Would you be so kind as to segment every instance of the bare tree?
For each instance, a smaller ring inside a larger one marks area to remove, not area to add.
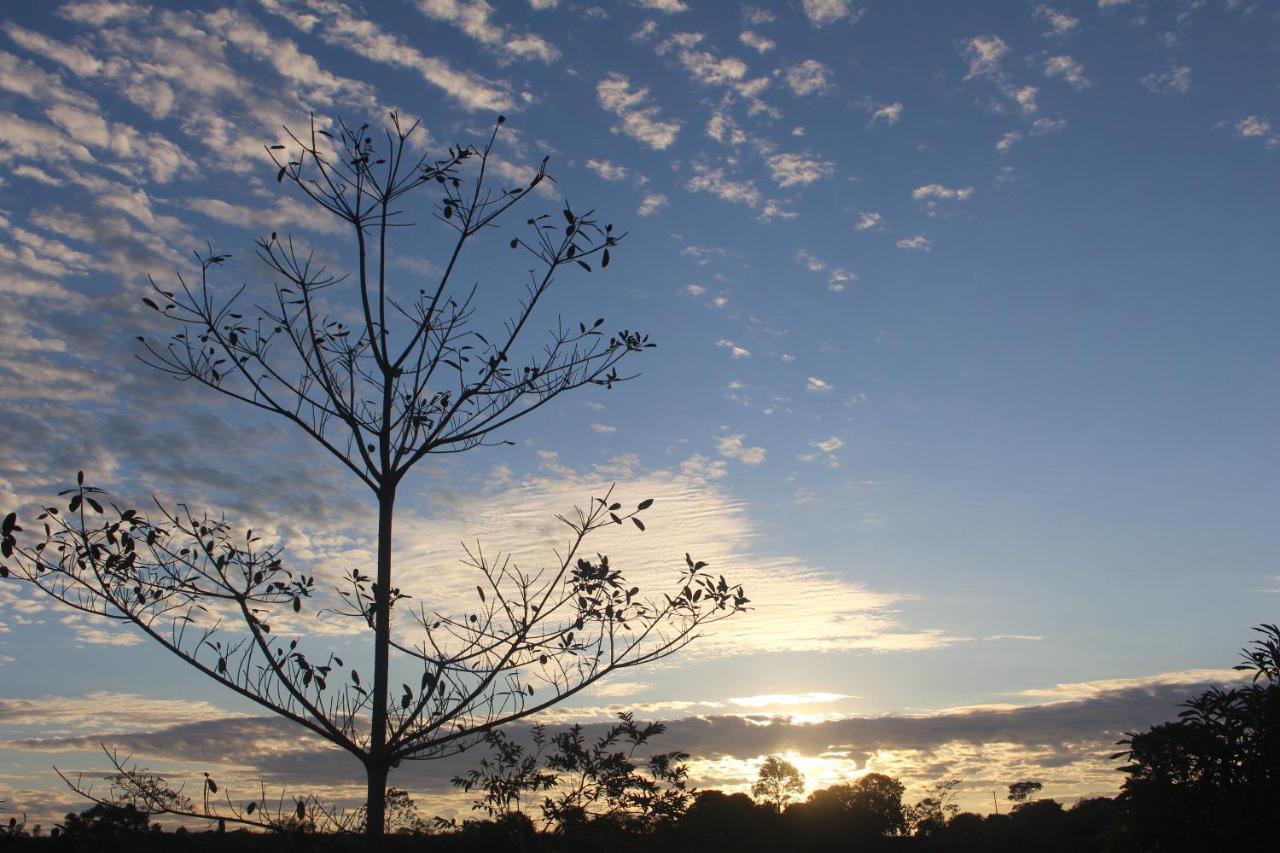
[[[502,116],[484,147],[451,147],[441,159],[413,153],[417,124],[405,128],[393,113],[384,131],[316,123],[269,149],[278,178],[348,225],[354,244],[351,274],[333,273],[291,238],[273,233],[257,241],[257,255],[278,280],[266,306],[243,307],[243,286],[224,299],[211,280],[228,255],[199,253],[199,277],[166,288],[156,284],[147,304],[181,328],[165,343],[143,338],[145,363],[287,421],[323,448],[373,493],[377,507],[377,558],[373,573],[355,568],[344,581],[334,611],[371,632],[372,678],[367,681],[338,657],[277,636],[270,624],[317,592],[316,578],[288,568],[280,546],[234,532],[226,520],[179,505],[146,513],[110,503],[82,478],[40,514],[44,535],[19,542],[16,515],[4,520],[3,555],[13,560],[13,574],[77,610],[130,623],[204,674],[347,751],[364,764],[368,782],[367,834],[382,836],[388,771],[403,761],[434,758],[465,749],[494,728],[551,706],[619,669],[657,661],[691,642],[702,627],[746,608],[744,592],[687,555],[670,592],[646,596],[602,555],[587,555],[583,542],[602,527],[630,523],[640,530],[648,499],[627,510],[608,494],[563,517],[568,539],[545,570],[524,571],[502,556],[468,551],[466,562],[478,573],[476,606],[465,614],[417,604],[414,630],[391,614],[405,599],[393,576],[392,532],[399,489],[410,470],[430,453],[456,453],[496,442],[495,433],[573,389],[624,382],[619,363],[654,346],[645,334],[625,329],[607,334],[603,319],[556,324],[538,347],[526,342],[534,313],[563,270],[606,268],[621,237],[590,210],[533,215],[507,244],[531,264],[524,295],[499,331],[477,329],[478,288],[454,282],[463,252],[550,178],[545,158],[525,186],[494,186],[494,152]],[[422,288],[397,286],[389,259],[390,236],[410,224],[403,212],[412,194],[429,194],[432,216],[453,234],[437,280]]]

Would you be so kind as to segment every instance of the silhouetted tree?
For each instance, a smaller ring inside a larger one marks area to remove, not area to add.
[[[902,800],[905,787],[900,781],[884,774],[869,773],[850,783],[843,783],[813,792],[804,804],[788,810],[788,816],[819,829],[824,838],[851,836],[863,839],[896,835],[906,831],[906,816]]]
[[[803,793],[805,785],[804,777],[794,765],[779,756],[773,755],[767,757],[760,767],[757,779],[751,790],[752,796],[771,807],[775,813],[781,813],[786,804]]]
[[[1016,804],[1021,804],[1025,803],[1035,794],[1039,793],[1043,788],[1043,783],[1032,780],[1023,780],[1009,784],[1007,799]]]
[[[130,834],[148,831],[150,827],[149,815],[132,804],[120,806],[97,803],[79,814],[69,812],[64,818],[63,833],[69,837]]]
[[[1213,688],[1187,701],[1178,721],[1158,725],[1143,733],[1131,733],[1120,743],[1128,748],[1114,757],[1128,759],[1121,769],[1127,776],[1119,796],[1125,842],[1152,851],[1206,849],[1274,849],[1275,829],[1266,818],[1280,801],[1280,626],[1264,625],[1255,628],[1262,636],[1243,650],[1244,661],[1235,668],[1252,674],[1250,685],[1231,689]]]
[[[545,793],[541,806],[544,826],[563,834],[581,835],[586,828],[604,826],[632,834],[644,834],[677,821],[684,813],[693,797],[687,789],[687,754],[678,751],[659,753],[649,750],[650,742],[666,730],[662,723],[637,724],[630,713],[621,713],[617,722],[589,744],[580,724],[547,738],[544,727],[535,727],[532,736],[533,750],[527,750],[498,730],[485,736],[491,751],[474,770],[453,779],[453,784],[465,791],[481,790],[485,794],[472,805],[496,819],[519,812],[523,794]]]
[[[961,783],[961,779],[949,779],[936,782],[929,789],[929,794],[907,809],[907,818],[912,835],[927,836],[933,835],[943,830],[949,819],[959,813],[959,807],[954,803],[955,791]]]
[[[695,793],[681,823],[681,834],[691,835],[698,840],[693,846],[705,849],[727,849],[740,839],[748,837],[760,838],[765,829],[765,818],[774,816],[771,808],[760,806],[745,793],[726,794],[718,790],[702,790]]]
[[[499,726],[549,707],[613,671],[658,660],[690,643],[703,626],[746,608],[743,591],[689,556],[669,595],[647,597],[603,556],[584,556],[583,541],[604,526],[630,523],[642,531],[647,499],[629,510],[607,495],[566,517],[569,538],[550,570],[528,573],[478,549],[466,556],[479,581],[470,613],[417,606],[418,633],[393,632],[392,610],[407,597],[396,584],[392,547],[396,509],[407,474],[430,454],[455,453],[494,443],[500,430],[573,390],[622,382],[620,363],[654,346],[646,335],[626,328],[606,333],[603,318],[556,324],[538,347],[530,347],[526,335],[560,272],[608,267],[621,237],[593,211],[569,207],[527,218],[526,231],[507,242],[530,265],[525,293],[505,324],[482,334],[477,319],[493,312],[474,285],[456,282],[464,250],[499,226],[505,215],[550,181],[545,158],[525,184],[496,183],[493,152],[498,126],[483,147],[455,146],[437,160],[416,152],[417,123],[405,128],[393,113],[385,130],[316,124],[270,149],[277,177],[346,225],[352,241],[349,275],[331,271],[291,238],[272,233],[257,240],[257,256],[277,280],[264,308],[241,305],[244,286],[224,297],[212,280],[229,256],[211,251],[198,255],[199,276],[154,289],[146,304],[180,327],[165,344],[143,339],[148,365],[289,422],[366,486],[376,502],[376,565],[346,577],[334,612],[369,631],[370,679],[315,644],[281,638],[279,628],[316,590],[316,578],[287,567],[281,548],[181,504],[149,514],[112,504],[80,475],[60,506],[43,507],[41,535],[20,542],[14,513],[3,520],[3,554],[17,576],[80,611],[130,623],[210,678],[341,748],[362,763],[367,777],[367,834],[377,842],[384,830],[388,771],[402,761],[434,758],[462,751]],[[405,233],[411,196],[427,194],[437,223],[453,234],[434,281],[406,288],[390,264],[391,235]],[[253,824],[253,813],[229,799],[217,816]]]

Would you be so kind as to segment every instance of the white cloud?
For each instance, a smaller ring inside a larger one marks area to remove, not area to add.
[[[586,166],[606,181],[615,182],[624,180],[630,175],[630,171],[624,166],[616,164],[609,160],[599,160],[592,158],[587,161]]]
[[[800,694],[766,694],[743,697],[731,697],[728,701],[736,706],[750,708],[761,708],[773,706],[789,706],[819,704],[827,704],[849,699],[858,698],[845,694],[814,691]]]
[[[701,33],[677,33],[658,45],[655,51],[662,56],[676,46],[681,47],[676,56],[681,66],[689,73],[692,80],[702,85],[711,86],[723,86],[733,84],[744,79],[749,69],[745,62],[734,57],[723,57],[710,50],[696,50],[692,48],[704,39]]]
[[[838,267],[831,270],[827,285],[828,290],[835,292],[842,292],[845,290],[847,283],[857,280],[858,276],[854,273]]]
[[[1034,16],[1047,22],[1050,29],[1043,34],[1047,37],[1068,35],[1076,31],[1079,25],[1079,19],[1041,3],[1035,8]]]
[[[620,128],[615,127],[614,132],[621,132],[658,150],[665,149],[674,143],[681,126],[678,121],[661,119],[659,107],[649,102],[649,89],[641,87],[633,88],[628,78],[616,72],[612,72],[597,84],[597,96],[601,107],[619,117],[622,123]]]
[[[737,359],[747,358],[751,356],[751,351],[748,349],[739,345],[728,339],[722,339],[717,342],[717,346],[728,349],[732,358]]]
[[[704,161],[698,160],[690,164],[694,174],[686,181],[685,188],[691,191],[709,193],[727,202],[742,204],[758,211],[758,219],[766,222],[776,218],[788,219],[795,218],[797,214],[784,208],[777,200],[765,198],[751,179],[738,179],[729,176],[724,167],[713,167]]]
[[[769,157],[767,161],[772,178],[779,187],[784,189],[795,186],[806,186],[834,173],[834,164],[807,154],[781,153]]]
[[[851,0],[803,0],[803,8],[806,15],[812,24],[818,28],[847,18],[853,24],[862,16],[862,10],[854,6]]]
[[[911,237],[898,240],[896,244],[898,248],[909,250],[922,251],[929,251],[932,246],[932,242],[923,235],[918,234]]]
[[[316,59],[300,50],[294,42],[288,39],[274,37],[254,19],[233,9],[223,8],[204,16],[204,23],[214,32],[251,57],[270,64],[282,78],[300,86],[309,98],[325,104],[332,104],[339,101],[370,109],[376,106],[377,102],[373,87],[367,83],[335,75],[321,68]]]
[[[27,164],[22,164],[11,170],[11,174],[16,177],[24,177],[49,186],[62,186],[64,181],[53,176],[36,166]]]
[[[666,195],[659,193],[653,193],[645,196],[637,210],[637,215],[644,217],[652,216],[668,205],[668,199]]]
[[[561,55],[556,48],[540,36],[529,33],[515,33],[505,26],[494,21],[494,8],[485,0],[418,0],[417,7],[422,14],[431,19],[448,23],[460,29],[464,34],[485,46],[499,51],[501,57],[514,57],[520,59],[534,59],[547,63],[554,62]]]
[[[965,79],[972,79],[980,77],[992,77],[998,75],[1000,68],[1000,60],[1009,50],[1007,43],[997,35],[980,35],[968,39],[964,44],[961,51],[969,64],[968,72]]]
[[[1267,120],[1257,115],[1251,115],[1235,123],[1234,129],[1237,136],[1243,138],[1250,138],[1265,137],[1271,132],[1271,126]]]
[[[810,445],[817,448],[825,453],[832,453],[843,447],[844,443],[840,437],[836,436],[832,436],[824,440],[818,441],[811,441]]]
[[[784,77],[785,81],[792,92],[799,96],[821,95],[830,92],[834,87],[832,82],[830,69],[822,63],[814,59],[809,59],[789,67],[785,72]]]
[[[693,168],[695,173],[686,183],[686,187],[692,191],[710,193],[726,201],[744,204],[753,208],[758,207],[763,199],[761,193],[751,180],[735,180],[727,176],[724,168],[713,168],[701,163],[694,163]]]
[[[883,221],[883,216],[877,212],[868,212],[864,211],[859,213],[858,221],[854,224],[854,228],[859,231],[865,231],[879,227]]]
[[[423,54],[412,44],[384,30],[374,21],[358,17],[345,5],[314,0],[298,0],[305,10],[305,15],[294,4],[281,1],[266,4],[266,9],[301,29],[318,34],[326,43],[350,50],[371,61],[415,71],[428,83],[436,87],[469,111],[499,112],[509,110],[515,105],[514,97],[507,84],[492,82],[472,73],[460,71],[444,59]]]
[[[930,217],[939,215],[943,209],[943,202],[960,202],[967,201],[973,195],[974,187],[953,188],[935,183],[917,187],[912,194],[913,199],[921,202],[924,210]]]
[[[894,125],[900,120],[904,105],[900,102],[895,102],[890,104],[880,107],[873,112],[869,121],[869,125],[874,125],[878,120],[882,120],[889,125]]]
[[[591,429],[597,433],[606,434],[611,434],[616,432],[617,428],[614,426],[597,423],[591,424]]]
[[[1018,131],[1011,131],[1004,134],[996,144],[996,149],[1002,153],[1009,151],[1015,143],[1022,139],[1022,133]]]
[[[1021,110],[1024,114],[1035,113],[1038,109],[1036,98],[1038,91],[1036,87],[1029,85],[1015,88],[1012,92],[1012,97],[1018,104]]]
[[[1272,148],[1280,147],[1280,134],[1273,133],[1269,121],[1260,115],[1251,115],[1233,124],[1234,134],[1239,138],[1252,138],[1264,140],[1267,147]]]
[[[1187,94],[1191,88],[1191,68],[1187,66],[1175,66],[1164,72],[1158,73],[1154,72],[1146,75],[1141,79],[1142,84],[1152,92],[1164,94]]]
[[[689,7],[683,0],[632,0],[633,4],[641,8],[668,13],[677,13],[687,11]]]
[[[827,268],[827,264],[823,261],[812,255],[807,249],[801,248],[796,252],[796,260],[805,265],[808,270],[812,272],[818,272],[823,271]]]
[[[758,26],[773,23],[776,19],[772,12],[764,8],[757,6],[746,6],[743,10],[743,19],[746,23],[754,26]]]
[[[816,377],[811,376],[807,378],[806,390],[812,392],[826,392],[832,390],[833,386],[826,381]]]
[[[745,436],[742,434],[724,435],[718,440],[717,445],[718,452],[723,456],[737,460],[749,466],[755,466],[764,462],[766,458],[766,450],[762,447],[750,447],[745,444]]]
[[[693,296],[700,296],[706,292],[706,288],[700,284],[690,283],[685,286],[686,292]]]
[[[0,698],[0,726],[43,726],[54,725],[62,729],[101,733],[115,733],[210,720],[242,718],[242,714],[225,711],[202,700],[190,699],[161,699],[130,693],[95,691],[80,697],[42,696],[31,698]]]
[[[103,68],[103,61],[85,48],[50,38],[40,33],[26,29],[9,21],[3,27],[7,35],[16,43],[28,51],[64,66],[74,74],[81,77],[95,77]]]
[[[772,39],[749,30],[744,30],[739,35],[739,39],[742,44],[763,54],[776,47],[776,42]]]
[[[605,681],[597,683],[590,688],[591,695],[603,698],[613,698],[631,696],[649,690],[653,685],[648,682],[626,681]]]
[[[745,143],[748,138],[745,132],[740,128],[732,117],[722,110],[717,109],[712,112],[706,127],[706,134],[718,142],[724,143],[736,146]]]
[[[1041,117],[1032,122],[1030,129],[1031,135],[1042,135],[1063,129],[1066,125],[1066,121],[1062,119],[1055,119],[1047,117]]]
[[[99,28],[107,24],[145,16],[151,11],[149,7],[135,5],[127,0],[80,0],[80,2],[67,2],[58,9],[59,16],[69,20]]]
[[[971,197],[974,191],[973,187],[952,188],[935,183],[918,187],[912,192],[912,197],[917,200],[933,199],[966,200]]]
[[[1090,80],[1086,77],[1083,65],[1069,55],[1059,55],[1050,57],[1045,61],[1044,68],[1045,75],[1051,78],[1061,78],[1077,89],[1084,89],[1092,85]]]

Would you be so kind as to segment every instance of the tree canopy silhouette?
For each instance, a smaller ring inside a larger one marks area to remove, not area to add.
[[[786,804],[803,793],[805,785],[803,774],[792,764],[779,756],[771,755],[760,766],[756,782],[752,786],[751,792],[753,796],[773,809],[776,813],[781,813]]]
[[[1187,701],[1177,720],[1159,725],[1141,733],[1129,733],[1121,743],[1126,749],[1114,757],[1128,760],[1122,770],[1126,775],[1119,798],[1125,813],[1125,834],[1129,843],[1153,850],[1231,849],[1254,850],[1273,849],[1275,829],[1261,816],[1273,813],[1280,796],[1280,626],[1266,623],[1254,629],[1262,636],[1243,649],[1243,661],[1234,668],[1252,675],[1249,685],[1229,689],[1213,688]]]
[[[650,498],[625,506],[607,493],[561,519],[567,539],[548,568],[529,572],[478,548],[465,555],[476,576],[475,601],[463,611],[430,604],[436,590],[414,590],[422,601],[393,625],[393,613],[409,599],[396,583],[392,546],[396,509],[406,475],[430,454],[453,454],[498,442],[497,433],[577,388],[611,388],[630,377],[619,366],[655,346],[646,335],[588,315],[580,322],[557,321],[537,346],[526,340],[538,309],[565,272],[591,273],[608,267],[623,237],[593,211],[564,204],[553,212],[534,213],[503,244],[529,264],[525,293],[504,323],[482,329],[480,319],[500,307],[477,286],[457,282],[462,256],[483,237],[491,241],[507,215],[552,182],[545,159],[518,187],[495,177],[494,150],[503,117],[483,146],[455,145],[437,159],[417,152],[418,123],[405,127],[394,113],[381,130],[318,122],[268,148],[276,179],[345,224],[352,243],[348,274],[331,270],[293,238],[274,232],[257,240],[257,256],[276,280],[261,308],[245,303],[243,286],[225,293],[214,281],[229,256],[212,250],[198,255],[198,276],[154,289],[146,304],[178,327],[165,343],[143,337],[146,364],[254,409],[285,419],[367,487],[376,502],[376,566],[352,568],[329,611],[368,632],[369,676],[300,633],[294,615],[322,589],[316,577],[290,565],[280,544],[237,530],[218,515],[160,503],[150,512],[116,504],[83,476],[39,512],[36,535],[25,535],[14,512],[3,520],[4,573],[28,582],[74,609],[130,624],[221,685],[345,750],[363,764],[367,779],[366,833],[374,840],[383,834],[388,771],[403,761],[435,758],[465,750],[499,726],[549,707],[616,670],[656,661],[691,643],[701,628],[746,609],[744,591],[686,554],[663,595],[646,594],[604,555],[587,553],[584,542],[602,528],[622,525],[642,531]],[[407,284],[390,263],[392,237],[408,233],[407,205],[421,195],[451,240],[433,281]],[[220,811],[205,797],[188,812],[258,825],[259,799],[235,803],[228,794]],[[150,810],[174,810],[181,805],[132,786],[133,802]]]

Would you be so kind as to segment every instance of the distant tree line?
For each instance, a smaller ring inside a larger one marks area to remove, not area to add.
[[[803,795],[804,776],[780,755],[764,759],[751,794],[690,789],[684,752],[654,752],[652,744],[664,731],[661,723],[639,723],[628,713],[598,738],[588,739],[579,725],[551,735],[537,727],[528,747],[495,730],[486,737],[487,753],[475,768],[452,780],[457,788],[474,794],[475,819],[424,820],[408,793],[392,788],[387,791],[387,824],[393,849],[435,851],[770,851],[964,851],[1057,853],[1143,851],[1276,851],[1276,807],[1280,800],[1280,626],[1262,625],[1237,668],[1253,676],[1249,684],[1231,689],[1213,688],[1187,701],[1177,719],[1121,740],[1124,781],[1117,796],[1080,799],[1069,806],[1040,796],[1044,783],[1030,778],[1008,784],[1007,811],[984,815],[961,811],[955,802],[960,779],[938,780],[915,803],[904,803],[905,785],[893,777],[874,772]],[[302,820],[273,835],[215,828],[206,832],[159,832],[146,812],[132,806],[97,804],[46,834],[16,818],[0,828],[0,839],[37,849],[104,850],[294,849],[358,850],[358,823],[349,835],[320,833]]]

